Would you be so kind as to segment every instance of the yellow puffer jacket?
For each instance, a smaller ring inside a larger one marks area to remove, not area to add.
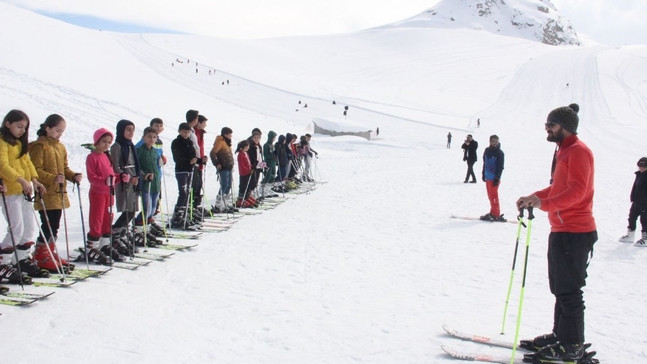
[[[68,167],[67,152],[65,146],[56,139],[45,136],[41,136],[38,140],[30,144],[29,149],[29,153],[33,164],[38,174],[38,180],[46,187],[46,192],[43,198],[46,210],[51,210],[67,208],[70,206],[67,194],[67,181],[72,181],[76,173]],[[66,180],[63,184],[62,188],[55,183],[56,178],[58,174],[63,174]],[[42,210],[43,208],[38,198],[35,202],[35,209]],[[61,190],[63,193],[63,202],[61,199]]]
[[[4,139],[0,138],[0,178],[3,179],[6,190],[5,195],[18,195],[22,193],[22,187],[17,180],[20,176],[31,182],[32,178],[36,178],[38,177],[37,173],[28,153],[19,158],[21,147],[21,143],[17,140],[16,145],[12,145],[6,142]]]

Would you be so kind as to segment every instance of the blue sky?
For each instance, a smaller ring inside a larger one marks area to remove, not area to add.
[[[9,3],[69,22],[91,28],[127,32],[159,32],[165,30],[169,32],[197,34],[234,38],[252,38],[297,35],[307,35],[351,32],[385,24],[411,17],[435,5],[441,0],[275,0],[185,0],[181,1],[157,0],[140,0],[136,1],[116,0],[107,1],[101,0],[3,0]],[[634,44],[647,44],[647,0],[551,0],[559,11],[569,19],[578,33],[603,44],[617,45]]]

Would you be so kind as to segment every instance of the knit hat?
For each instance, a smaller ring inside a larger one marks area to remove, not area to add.
[[[110,135],[114,140],[114,137],[112,133],[108,130],[104,128],[101,128],[97,130],[94,132],[93,138],[94,144],[95,146],[103,136],[107,134]]]
[[[555,109],[548,114],[547,121],[550,123],[555,123],[560,125],[566,130],[573,134],[576,134],[579,122],[579,119],[577,114],[579,110],[579,105],[573,103],[566,107],[560,107]]]
[[[647,157],[641,157],[637,163],[638,167],[639,166],[647,167]]]

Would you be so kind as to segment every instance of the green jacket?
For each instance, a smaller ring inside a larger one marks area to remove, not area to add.
[[[151,194],[160,193],[161,187],[161,177],[159,171],[159,162],[160,156],[157,149],[153,147],[149,149],[145,144],[143,144],[136,148],[137,155],[139,162],[142,175],[140,181],[140,191],[145,192],[150,192]],[[154,177],[152,181],[144,181],[144,176],[149,173],[153,173]]]

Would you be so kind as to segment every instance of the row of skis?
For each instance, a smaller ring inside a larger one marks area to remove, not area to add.
[[[0,286],[0,304],[12,306],[26,306],[49,297],[55,293],[57,289],[69,287],[80,282],[100,278],[113,269],[124,269],[134,271],[155,262],[164,262],[177,253],[186,252],[197,246],[193,241],[199,239],[206,234],[218,233],[226,231],[242,218],[248,215],[255,215],[274,208],[299,194],[308,193],[316,188],[316,182],[303,182],[298,188],[271,198],[265,198],[257,208],[240,208],[238,212],[230,213],[208,214],[204,217],[201,228],[195,231],[187,231],[166,229],[165,236],[158,238],[163,243],[152,247],[138,247],[134,253],[120,261],[114,261],[109,265],[103,265],[92,263],[87,264],[83,261],[75,263],[75,268],[71,271],[51,274],[48,278],[32,278],[29,285]]]

